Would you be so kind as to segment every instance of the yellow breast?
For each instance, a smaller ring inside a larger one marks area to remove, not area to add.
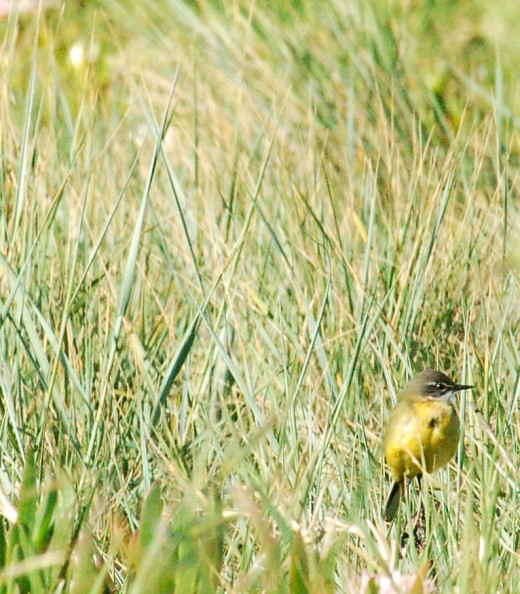
[[[400,401],[392,412],[384,436],[384,451],[386,459],[391,468],[393,477],[396,482],[400,482],[406,476],[412,477],[424,471],[431,472],[447,464],[456,453],[460,435],[459,419],[453,406],[444,400],[424,400],[415,401]]]

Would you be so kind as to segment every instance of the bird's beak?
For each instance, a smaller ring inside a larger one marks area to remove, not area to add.
[[[453,392],[465,390],[472,389],[475,387],[471,385],[458,385],[458,384],[454,387]]]

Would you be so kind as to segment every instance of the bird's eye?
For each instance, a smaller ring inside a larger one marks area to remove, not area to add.
[[[437,390],[441,389],[442,385],[442,384],[437,382],[435,385],[435,387]]]

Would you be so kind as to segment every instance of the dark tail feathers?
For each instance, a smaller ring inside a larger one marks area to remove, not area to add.
[[[394,482],[393,484],[386,502],[383,515],[385,520],[389,522],[394,518],[397,512],[399,506],[402,484],[402,482]]]

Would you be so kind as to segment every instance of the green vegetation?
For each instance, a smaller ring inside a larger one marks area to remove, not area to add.
[[[520,479],[518,231],[519,95],[516,71],[520,55],[517,2],[295,1],[77,1],[3,21],[0,69],[0,391],[2,464],[0,474],[0,592],[267,593],[388,592],[391,574],[395,591],[420,593],[431,562],[440,592],[515,592],[520,581]],[[413,371],[434,367],[478,388],[460,397],[464,436],[455,462],[422,484],[426,505],[426,548],[419,552],[411,541],[400,559],[399,538],[418,505],[413,492],[397,526],[386,526],[380,514],[391,482],[382,460],[381,433],[396,393]]]

